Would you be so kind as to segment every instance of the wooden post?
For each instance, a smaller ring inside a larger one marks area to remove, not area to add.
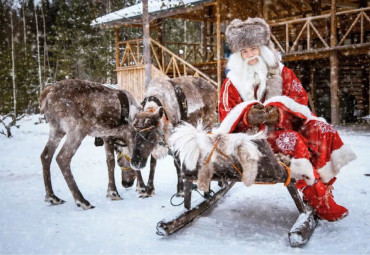
[[[151,79],[151,67],[150,46],[150,31],[149,29],[150,25],[149,21],[148,4],[148,0],[144,0],[142,1],[143,9],[143,13],[142,17],[143,25],[143,47],[144,45],[143,54],[144,59],[145,75],[144,81],[145,85],[145,88],[147,88]]]
[[[312,15],[315,16],[321,15],[322,7],[322,0],[313,0],[312,5]]]
[[[204,7],[203,12],[203,26],[201,26],[202,28],[201,40],[203,56],[204,54],[206,60],[207,58],[208,60],[207,51],[207,40],[208,22],[208,17],[209,7]]]
[[[263,0],[259,0],[259,2],[257,4],[257,9],[258,15],[257,13],[258,17],[264,18],[263,17],[263,2],[264,2]]]
[[[158,42],[159,42],[163,45],[164,45],[165,37],[165,33],[164,26],[165,20],[163,19],[157,19],[157,24],[158,38]]]
[[[265,21],[267,21],[269,17],[268,18],[268,13],[270,2],[270,0],[263,0],[262,7],[262,16]]]
[[[115,39],[116,55],[116,69],[118,69],[119,65],[120,67],[119,58],[119,28],[115,28]]]
[[[216,11],[217,29],[217,74],[218,92],[219,92],[221,85],[221,42],[220,23],[220,0],[217,0],[216,5]],[[218,94],[219,96],[219,93]]]
[[[330,51],[330,81],[331,87],[330,85],[331,99],[331,122],[333,125],[337,125],[340,123],[339,112],[340,107],[339,102],[338,94],[339,90],[339,77],[338,68],[339,64],[338,53],[337,51]],[[330,47],[333,48],[337,45],[336,19],[336,0],[331,0],[331,26],[330,43]]]
[[[311,111],[315,113],[316,115],[315,104],[316,99],[315,96],[315,68],[312,64],[310,67],[310,85],[309,83],[310,91],[310,95],[312,104],[311,107]]]

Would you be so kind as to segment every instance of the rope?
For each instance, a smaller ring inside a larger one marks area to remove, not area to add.
[[[221,137],[220,136],[214,145],[209,155],[206,160],[205,165],[207,165],[209,163],[212,156],[215,150],[221,154],[224,157],[229,160],[233,168],[237,171],[240,176],[242,176],[242,172],[232,161],[227,155],[217,148],[219,143],[220,143],[221,139]],[[213,134],[211,133],[206,133],[209,134]]]
[[[213,154],[221,140],[221,138],[220,136],[214,145],[212,149],[205,162],[205,165],[207,165],[210,161]]]
[[[284,184],[284,186],[286,186],[290,184],[291,180],[291,168],[284,163],[280,161],[279,160],[280,165],[282,165],[285,169],[288,175],[286,180]],[[277,182],[268,183],[262,182],[256,182],[253,184],[265,184],[263,185],[269,184],[267,185],[277,184]]]
[[[192,182],[192,186],[191,190],[193,191],[194,190],[202,197],[206,199],[211,198],[215,195],[215,193],[211,188],[207,197],[202,194],[197,188],[197,185],[193,183]],[[184,202],[184,198],[182,202],[178,204],[174,204],[172,200],[173,200],[174,197],[179,197],[179,195],[180,194],[176,193],[175,194],[171,196],[170,200],[170,204],[173,206],[179,206],[183,204]]]
[[[171,196],[170,200],[170,204],[173,206],[179,206],[183,204],[184,202],[184,198],[181,203],[177,204],[174,204],[172,201],[174,197],[179,197],[178,193],[175,193],[175,194]]]
[[[239,173],[240,176],[242,176],[242,172],[240,170],[232,161],[228,156],[221,151],[219,150],[217,150],[222,156],[228,159],[231,163],[231,164],[235,170]]]
[[[285,169],[288,175],[285,184],[284,182],[284,186],[290,185],[289,184],[291,181],[291,168],[284,163],[280,161],[279,162]]]
[[[117,160],[121,158],[123,156],[130,164],[131,159],[128,155],[123,153],[123,151],[121,151],[121,153],[117,156]],[[120,166],[121,170],[126,170],[124,171],[129,170],[132,168],[130,167],[121,167]]]

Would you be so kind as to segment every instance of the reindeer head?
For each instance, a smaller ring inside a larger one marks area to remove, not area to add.
[[[129,124],[123,125],[117,129],[117,135],[115,135],[112,141],[114,145],[114,149],[117,155],[116,157],[118,166],[121,168],[122,186],[128,188],[132,186],[136,178],[136,171],[130,167],[130,158],[132,154],[133,148],[134,138],[135,132],[133,127]]]
[[[133,147],[133,152],[131,162],[131,167],[135,169],[139,170],[145,167],[148,158],[152,153],[155,148],[158,144],[159,140],[159,136],[162,135],[161,119],[164,113],[163,107],[160,107],[156,110],[152,110],[140,112],[136,117],[133,122],[133,126],[135,130],[135,133]]]

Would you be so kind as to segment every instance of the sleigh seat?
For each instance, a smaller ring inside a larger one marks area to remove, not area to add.
[[[290,194],[300,214],[296,222],[288,233],[289,242],[292,247],[299,247],[307,243],[317,224],[318,220],[313,210],[303,202],[295,185],[295,180],[290,178],[289,170],[278,161],[270,146],[266,140],[263,139],[259,140],[254,140],[263,156],[259,161],[258,172],[255,183],[262,184],[267,184],[284,183]],[[165,220],[160,221],[157,225],[157,234],[162,235],[168,235],[173,233],[184,226],[209,208],[219,200],[224,195],[228,192],[236,182],[241,182],[241,176],[236,168],[242,169],[236,162],[236,166],[231,164],[220,171],[214,173],[211,181],[217,181],[221,187],[215,194],[204,193],[205,199],[199,203],[192,203],[191,199],[194,188],[194,183],[197,182],[197,171],[189,171],[183,168],[184,182],[184,212],[173,219]]]

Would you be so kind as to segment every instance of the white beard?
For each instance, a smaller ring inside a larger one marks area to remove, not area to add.
[[[266,89],[266,84],[268,69],[266,62],[261,56],[257,56],[258,62],[252,66],[247,63],[252,59],[243,60],[241,56],[240,52],[235,52],[237,53],[232,54],[228,63],[228,67],[230,70],[227,76],[231,81],[238,91],[241,97],[245,101],[256,100],[260,101],[265,93]],[[260,86],[257,91],[257,98],[255,98],[254,90],[256,85]]]

